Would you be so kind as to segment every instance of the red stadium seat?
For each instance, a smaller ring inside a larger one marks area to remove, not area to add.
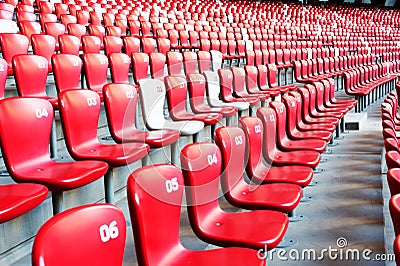
[[[112,53],[108,55],[110,67],[111,77],[113,83],[130,84],[129,79],[129,74],[131,66],[131,58],[127,54],[121,53]]]
[[[28,54],[30,55],[18,55],[13,57],[13,68],[18,94],[23,97],[30,97],[41,98],[47,100],[52,104],[55,109],[58,109],[58,99],[49,97],[46,93],[46,88],[48,72],[48,61],[43,56]]]
[[[270,102],[276,108],[273,108],[274,114],[270,115],[271,119],[274,115],[274,120],[276,121],[277,135],[277,140],[276,142],[279,149],[283,151],[306,150],[316,151],[320,153],[324,152],[328,143],[324,140],[318,137],[318,135],[314,136],[307,137],[294,139],[289,138],[287,131],[288,126],[286,125],[296,118],[294,117],[289,117],[295,115],[296,110],[289,112],[286,116],[286,112],[289,108],[286,104],[286,108],[281,102]],[[296,103],[292,101],[292,102],[288,104]],[[283,110],[282,114],[279,110]],[[289,109],[292,109],[291,105]],[[313,133],[314,131],[309,132]]]
[[[171,76],[184,76],[183,69],[183,55],[181,54],[183,53],[170,51],[170,52],[167,53],[167,58],[166,56],[167,62],[168,74]]]
[[[170,165],[149,165],[141,168],[132,173],[128,180],[127,188],[129,208],[133,227],[133,234],[135,241],[136,253],[139,264],[144,265],[209,265],[213,264],[220,265],[262,265],[266,263],[258,259],[255,251],[248,249],[235,247],[225,248],[220,248],[209,250],[190,250],[186,248],[181,244],[179,222],[181,214],[184,184],[182,174],[178,168]],[[168,225],[168,233],[164,230],[165,225]],[[163,217],[162,220],[154,216]]]
[[[52,56],[52,63],[55,82],[56,88],[58,93],[59,93],[65,90],[74,89],[81,89],[80,83],[82,67],[82,61],[79,56],[75,55],[65,54],[56,54]]]
[[[80,38],[77,37],[72,35],[65,34],[63,35],[59,35],[59,39],[60,53],[65,54],[69,54],[78,56],[80,51],[81,50],[82,50],[81,42]]]
[[[254,106],[260,103],[259,99],[255,97],[237,98],[232,95],[233,79],[233,75],[231,70],[227,69],[219,69],[218,72],[220,82],[221,90],[221,94],[220,94],[223,101],[230,103],[240,102],[244,102],[250,104],[250,106]],[[250,114],[251,116],[251,111]]]
[[[80,187],[100,178],[105,174],[108,168],[107,163],[96,161],[66,162],[55,162],[50,158],[48,145],[50,133],[53,121],[53,110],[50,103],[42,99],[24,98],[11,98],[3,100],[0,104],[0,111],[2,118],[0,124],[2,155],[3,153],[5,163],[11,177],[17,182],[32,182],[42,184],[46,186],[52,191],[53,213],[55,214],[61,211],[63,201],[62,192]],[[16,115],[15,110],[20,110],[24,115]],[[34,133],[30,130],[27,128],[35,128]]]
[[[132,36],[124,36],[123,39],[125,53],[130,56],[134,52],[140,52],[140,46],[141,48],[140,39]]]
[[[13,219],[33,209],[39,205],[45,200],[48,193],[48,189],[44,186],[39,184],[22,183],[20,184],[9,184],[0,186],[0,223],[3,223]]]
[[[184,53],[183,51],[183,61],[184,71],[186,75],[191,74],[199,73],[198,70],[198,63],[197,54],[194,52],[189,51],[185,51]]]
[[[136,128],[136,108],[138,99],[138,95],[135,87],[125,84],[108,84],[104,86],[103,90],[105,97],[105,107],[110,131],[111,135],[115,142],[119,143],[128,142],[132,142],[147,143],[152,148],[157,148],[172,144],[178,140],[180,136],[179,131],[171,130],[164,130],[142,131]]]
[[[85,35],[81,37],[82,46],[84,54],[85,53],[94,53],[99,54],[101,49],[103,48],[103,41],[99,37],[90,35]]]
[[[122,265],[124,254],[124,249],[126,238],[126,222],[123,213],[118,207],[107,204],[92,204],[81,206],[65,211],[50,219],[41,227],[36,236],[33,244],[32,257],[32,265],[36,266],[43,265],[77,265],[89,262],[98,265]]]
[[[104,43],[105,55],[109,56],[110,54],[115,53],[121,53],[123,45],[122,39],[120,37],[112,36],[104,36],[103,41]]]
[[[187,120],[195,120],[204,122],[207,125],[214,125],[222,119],[222,115],[217,113],[205,113],[193,114],[188,112],[186,108],[187,86],[187,82],[185,78],[179,77],[168,76],[165,78],[165,82],[167,90],[167,98],[169,111],[171,118],[178,121]]]
[[[319,163],[320,159],[320,153],[313,151],[290,151],[286,152],[278,149],[276,143],[276,127],[275,123],[268,123],[266,128],[264,128],[261,120],[255,117],[246,117],[240,119],[241,123],[246,122],[248,134],[258,134],[263,135],[264,143],[263,152],[265,160],[275,166],[299,165],[311,167],[311,168],[315,169]],[[261,108],[261,110],[256,112],[259,113],[265,109]],[[268,121],[270,120],[268,117]]]
[[[303,187],[307,186],[310,183],[313,176],[313,172],[312,168],[305,166],[292,165],[276,167],[273,167],[270,161],[266,161],[263,156],[264,140],[261,132],[255,133],[251,130],[253,119],[241,119],[239,125],[244,130],[249,149],[248,152],[248,159],[246,171],[250,178],[256,182],[271,183],[291,183],[299,185]],[[273,115],[273,111],[268,108],[258,108],[257,115],[265,125],[265,120],[273,118],[269,115]],[[269,134],[269,138],[274,138],[276,134]],[[274,123],[274,121],[270,121],[269,123]]]
[[[108,60],[107,56],[103,54],[91,53],[84,53],[83,56],[83,63],[85,74],[86,85],[88,89],[97,92],[99,95],[102,102],[103,100],[103,92],[102,90],[104,85],[107,84]]]
[[[286,132],[289,139],[297,140],[310,139],[319,139],[323,140],[327,142],[332,138],[332,132],[324,130],[308,130],[300,131],[296,126],[296,114],[295,110],[291,111],[289,115],[287,115],[287,111],[284,103],[275,101],[274,102],[270,102],[270,106],[275,112],[278,120],[277,125],[277,131],[281,130]],[[295,103],[292,97],[290,104],[290,108],[292,103]],[[283,132],[280,134],[283,135]]]
[[[145,53],[134,52],[131,54],[132,62],[132,66],[133,78],[136,85],[139,85],[141,80],[145,80],[148,78],[149,64],[149,55]]]
[[[279,211],[288,213],[294,210],[299,203],[302,196],[302,189],[299,185],[284,183],[262,184],[252,183],[248,183],[244,180],[243,173],[246,166],[245,161],[247,145],[245,135],[242,129],[235,127],[219,127],[215,133],[215,143],[219,146],[222,156],[222,167],[221,184],[224,195],[228,202],[235,206],[246,209],[254,210],[259,209],[266,209]]]
[[[149,54],[156,51],[157,43],[155,39],[151,38],[143,38],[141,39],[142,51],[144,53]]]
[[[3,57],[6,60],[8,67],[7,75],[13,75],[12,60],[12,58],[16,55],[24,54],[28,54],[29,43],[29,39],[25,36],[20,34],[8,33],[4,33],[0,35],[0,43],[2,51]]]
[[[66,33],[66,28],[63,24],[56,22],[46,22],[44,26],[45,32],[47,35],[51,35],[52,36],[57,40],[56,44],[56,48],[57,52],[59,50],[58,37],[58,36]]]
[[[4,97],[6,85],[7,77],[7,70],[8,66],[6,61],[5,60],[1,58],[0,61],[0,99],[3,99]]]
[[[37,55],[44,57],[48,62],[48,71],[52,73],[51,58],[54,53],[55,53],[56,45],[56,41],[53,36],[41,34],[33,34],[31,37],[31,41],[34,54]]]
[[[151,78],[156,79],[162,80],[163,81],[165,76],[165,72],[166,58],[165,54],[158,52],[160,53],[157,53],[153,52],[155,53],[150,53],[150,68]]]
[[[267,210],[260,210],[248,212],[227,212],[221,209],[218,202],[218,188],[220,180],[221,168],[221,154],[217,146],[211,143],[196,143],[185,146],[181,153],[181,165],[187,191],[186,197],[190,222],[193,229],[197,236],[208,243],[221,246],[233,246],[246,247],[255,249],[266,248],[270,250],[277,246],[282,239],[287,229],[288,223],[288,217],[284,214],[279,212]]]
[[[98,122],[100,114],[100,98],[98,93],[88,90],[66,90],[59,94],[60,109],[60,113],[66,145],[71,156],[77,160],[99,160],[109,163],[110,169],[105,176],[105,188],[106,202],[110,203],[114,203],[114,192],[112,180],[113,176],[112,171],[114,167],[125,166],[146,156],[149,149],[148,145],[140,143],[108,144],[104,144],[99,142],[97,134]],[[85,113],[84,119],[82,119],[82,113]]]
[[[199,68],[199,72],[202,73],[205,71],[211,71],[211,56],[209,52],[207,51],[197,51],[198,60]]]
[[[222,114],[225,117],[232,117],[237,113],[238,109],[232,106],[211,107],[206,105],[205,101],[206,81],[204,76],[200,74],[187,74],[188,86],[189,96],[191,109],[196,113],[211,113],[213,112]]]
[[[70,23],[66,25],[67,30],[69,35],[72,35],[78,37],[80,40],[81,38],[81,37],[87,34],[87,30],[86,26],[79,24],[74,23]]]

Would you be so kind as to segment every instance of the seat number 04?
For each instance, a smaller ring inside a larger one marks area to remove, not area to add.
[[[211,155],[211,154],[207,156],[208,163],[210,166],[214,164],[214,163],[217,164],[218,162],[218,160],[216,154]]]
[[[48,112],[46,108],[41,109],[39,108],[38,107],[35,111],[35,113],[36,117],[40,119],[40,118],[47,117],[48,117]]]
[[[108,242],[110,239],[114,239],[118,237],[119,235],[119,231],[117,225],[117,223],[114,219],[109,225],[105,224],[101,225],[99,229],[101,241],[104,243]]]

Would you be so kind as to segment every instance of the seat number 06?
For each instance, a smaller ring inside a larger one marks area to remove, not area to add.
[[[105,243],[109,241],[110,239],[114,239],[118,237],[119,235],[119,231],[117,225],[117,223],[114,219],[109,225],[105,224],[101,225],[99,229],[100,233],[100,237],[103,243]]]
[[[179,186],[178,182],[176,177],[171,178],[170,180],[166,180],[165,183],[167,193],[170,193],[178,190]]]

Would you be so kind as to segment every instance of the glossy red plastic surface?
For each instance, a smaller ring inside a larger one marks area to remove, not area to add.
[[[39,184],[32,184],[27,183],[23,184],[12,184],[4,185],[0,186],[0,223],[6,222],[23,214],[31,210],[36,207],[40,204],[45,200],[48,193],[48,189],[44,186]]]
[[[179,169],[171,165],[149,165],[136,170],[128,179],[127,189],[129,206],[134,235],[137,258],[140,265],[251,265],[264,265],[265,261],[260,261],[257,257],[256,251],[243,248],[220,248],[209,250],[190,250],[185,248],[181,243],[179,238],[181,209],[184,187],[183,177]]]
[[[43,225],[38,232],[34,241],[32,255],[32,264],[35,266],[57,265],[61,266],[80,265],[97,265],[101,266],[122,265],[126,235],[126,222],[122,211],[114,205],[106,204],[93,204],[81,206],[67,210],[54,216]]]
[[[221,154],[217,146],[211,143],[194,143],[186,146],[181,153],[181,164],[186,187],[189,219],[192,227],[197,236],[206,242],[222,246],[238,246],[256,249],[264,248],[266,244],[268,251],[277,246],[282,239],[287,229],[288,223],[288,217],[284,214],[279,212],[267,210],[259,210],[248,212],[226,212],[221,209],[218,202],[218,188],[220,180],[221,168]]]
[[[215,133],[215,143],[219,146],[222,156],[222,168],[221,181],[222,189],[227,200],[233,205],[247,209],[269,209],[284,212],[292,211],[298,204],[302,195],[302,190],[300,186],[293,184],[284,183],[262,184],[258,184],[256,180],[251,180],[255,183],[247,183],[244,179],[243,174],[245,170],[246,154],[247,145],[245,135],[242,129],[235,127],[219,127]]]
[[[64,135],[68,150],[72,157],[78,160],[84,160],[93,159],[107,162],[112,167],[126,165],[140,159],[146,155],[149,149],[148,145],[140,143],[106,144],[100,143],[97,134],[98,122],[100,114],[100,108],[101,102],[98,94],[89,90],[69,90],[62,92],[59,96],[61,121],[62,121]],[[83,112],[86,115],[82,116]]]

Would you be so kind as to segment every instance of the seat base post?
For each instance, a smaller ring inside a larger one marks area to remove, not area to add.
[[[52,124],[52,127],[50,141],[50,155],[52,159],[56,159],[58,157],[57,150],[57,137],[56,130],[57,132],[56,125],[56,121],[54,117]]]
[[[63,210],[63,192],[54,192],[53,190],[52,195],[52,199],[53,215],[55,215],[59,213]]]
[[[142,166],[150,165],[151,163],[150,155],[148,153],[146,156],[142,158]]]
[[[171,149],[171,163],[176,166],[179,166],[179,148],[178,141],[177,141],[173,143],[172,143],[170,147]]]
[[[104,177],[104,181],[105,197],[105,202],[113,204],[115,200],[114,198],[114,194],[113,175],[113,168],[110,169],[109,168]]]

